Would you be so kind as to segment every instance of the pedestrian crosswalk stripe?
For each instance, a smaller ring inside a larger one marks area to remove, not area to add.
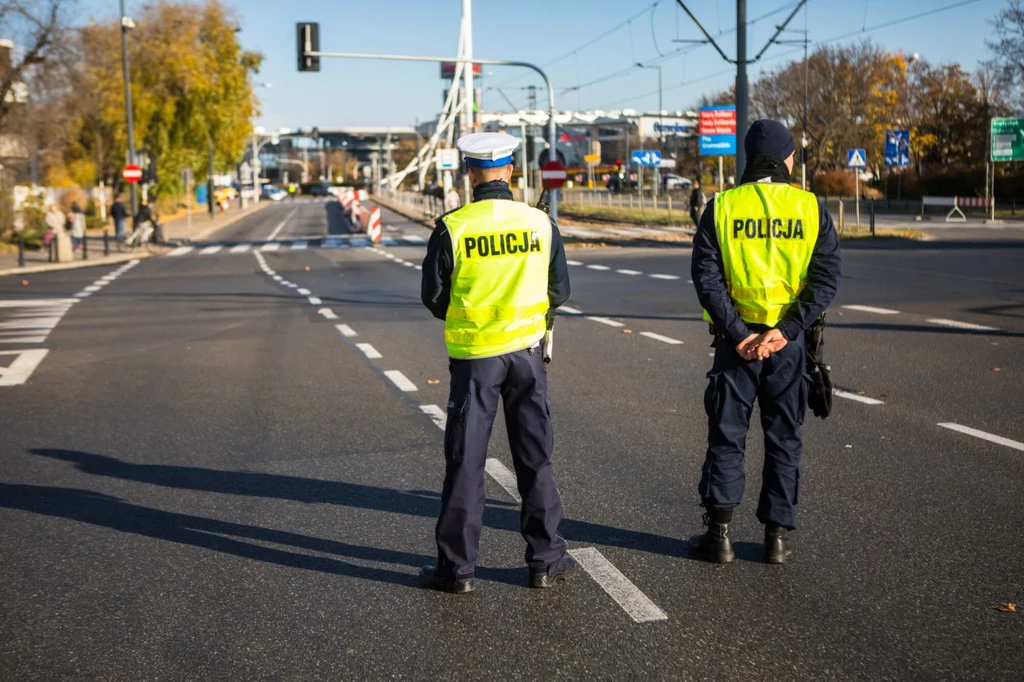
[[[377,251],[369,238],[360,234],[348,234],[314,238],[276,240],[263,242],[220,242],[183,245],[170,251],[165,255],[178,257],[190,254],[200,256],[228,253],[232,254],[245,253],[251,249],[256,252],[285,250],[369,248]],[[418,235],[400,235],[400,236],[384,238],[379,246],[408,247],[423,247],[427,240]]]
[[[206,247],[200,250],[199,253],[201,255],[207,255],[215,253],[219,251],[223,248],[223,245],[218,244],[214,244]]]
[[[248,250],[252,245],[248,243],[243,243],[235,246],[230,249],[230,253],[242,253]]]

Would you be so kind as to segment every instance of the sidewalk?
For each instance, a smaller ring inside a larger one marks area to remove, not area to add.
[[[52,263],[47,261],[48,253],[46,249],[25,252],[25,267],[18,267],[18,253],[6,254],[0,254],[0,276],[15,275],[101,266],[120,263],[132,260],[149,258],[152,254],[145,249],[137,249],[118,252],[112,248],[109,256],[104,255],[101,240],[90,238],[90,250],[88,259],[83,259],[80,253],[75,256],[73,261],[61,263]]]

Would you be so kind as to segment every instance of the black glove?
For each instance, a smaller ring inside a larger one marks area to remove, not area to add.
[[[833,396],[832,391],[832,384],[829,366],[823,363],[808,363],[808,372],[811,382],[808,397],[808,406],[812,411],[814,415],[822,419],[827,418],[831,412]]]

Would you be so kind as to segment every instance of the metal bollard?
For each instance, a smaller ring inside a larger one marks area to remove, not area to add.
[[[109,236],[109,231],[104,231],[103,239],[104,243],[104,255],[109,257],[110,253]]]
[[[838,203],[838,230],[841,235],[844,231],[845,223],[844,206],[844,202],[840,199]]]
[[[48,262],[54,262],[56,244],[57,238],[55,234],[54,237],[50,242],[48,248]]]
[[[19,232],[18,247],[18,267],[24,267],[25,263],[24,250],[24,236],[23,232]]]
[[[82,256],[83,260],[88,260],[88,237],[87,233],[83,233],[82,242]]]
[[[875,238],[875,201],[871,199],[870,204],[870,228],[871,236]]]

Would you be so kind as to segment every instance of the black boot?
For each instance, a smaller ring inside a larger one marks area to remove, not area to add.
[[[728,535],[728,525],[732,520],[733,509],[718,510],[710,509],[703,516],[704,524],[709,528],[702,534],[693,536],[689,542],[690,553],[692,557],[716,563],[731,563],[734,559],[734,555]]]
[[[771,564],[783,564],[792,553],[792,544],[788,536],[788,529],[782,526],[775,524],[766,524],[765,529],[764,552],[764,562]]]
[[[426,566],[421,569],[419,576],[419,584],[423,587],[456,594],[464,594],[471,593],[474,589],[474,580],[472,575],[466,576],[454,576],[438,575],[436,566]]]
[[[546,568],[542,569],[530,569],[529,582],[530,587],[535,588],[549,588],[554,587],[557,583],[566,581],[574,577],[578,569],[577,564],[573,558],[566,553],[562,558],[558,569],[551,573]]]

